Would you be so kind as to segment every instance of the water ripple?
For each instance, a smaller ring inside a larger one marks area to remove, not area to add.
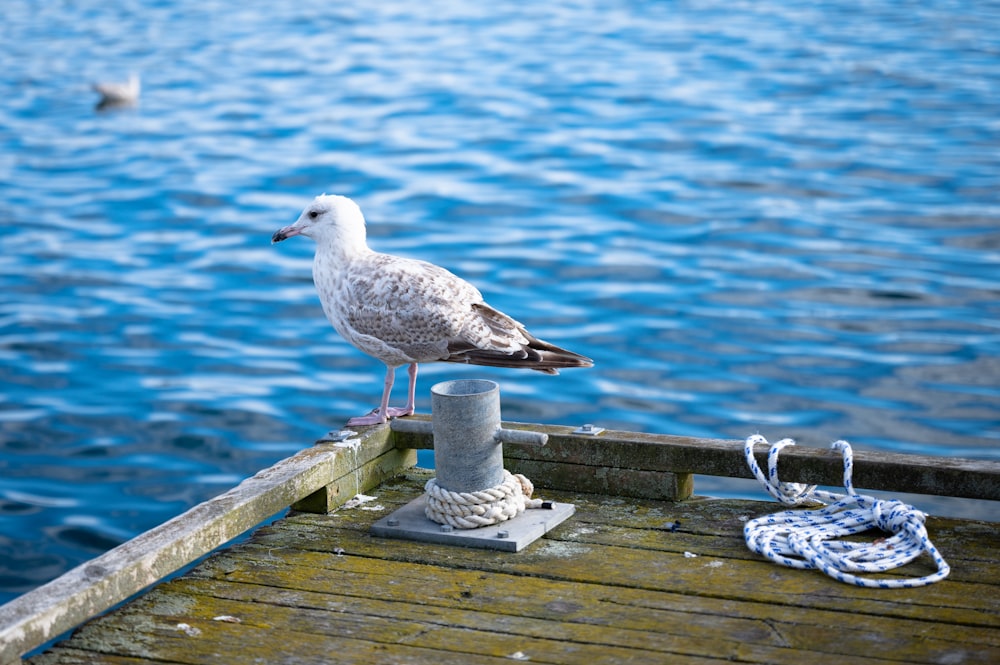
[[[324,321],[310,279],[310,243],[296,240],[270,248],[270,233],[293,220],[307,200],[323,191],[354,196],[365,208],[373,247],[437,262],[474,281],[493,305],[513,313],[539,335],[596,358],[596,368],[558,377],[451,366],[422,368],[418,409],[429,410],[429,385],[462,374],[501,382],[506,418],[714,437],[791,436],[814,446],[845,437],[863,448],[996,459],[1000,434],[1000,201],[995,184],[999,170],[1000,14],[989,4],[913,3],[547,3],[535,6],[389,2],[345,7],[311,0],[285,5],[170,2],[52,5],[11,0],[1,24],[0,201],[6,230],[0,244],[0,602],[220,491],[374,405],[383,379],[379,365],[344,344]],[[131,72],[143,75],[144,95],[136,108],[97,113],[88,82]],[[743,494],[755,491],[708,480],[704,491]],[[982,513],[928,499],[925,508]]]

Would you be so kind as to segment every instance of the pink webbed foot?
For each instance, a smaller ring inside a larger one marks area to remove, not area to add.
[[[382,415],[380,410],[376,409],[371,413],[365,416],[351,418],[346,425],[353,426],[373,425],[384,423],[390,418],[412,415],[413,409],[394,407],[388,407],[387,410],[388,417]]]
[[[381,424],[387,421],[387,418],[381,414],[377,410],[366,416],[354,417],[347,421],[347,426],[361,426]]]
[[[408,416],[413,414],[414,410],[410,408],[390,407],[387,409],[389,417],[403,417]]]

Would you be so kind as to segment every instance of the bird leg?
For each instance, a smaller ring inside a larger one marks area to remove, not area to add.
[[[409,378],[408,401],[406,407],[402,408],[387,406],[394,381],[395,367],[387,365],[387,370],[384,383],[384,388],[379,408],[365,416],[351,418],[346,425],[371,425],[384,423],[391,417],[395,417],[411,415],[414,411],[415,405],[415,388],[417,369],[417,363],[411,363],[408,369]]]
[[[396,407],[389,407],[385,404],[381,407],[383,411],[387,413],[388,417],[399,417],[412,415],[415,409],[415,390],[417,370],[417,363],[411,363],[408,368],[409,383],[408,388],[408,400],[406,406],[402,408]]]
[[[415,393],[417,373],[418,366],[417,363],[411,363],[408,368],[408,375],[409,379],[408,388],[408,401],[404,408],[389,409],[389,415],[396,417],[412,415],[415,410]]]

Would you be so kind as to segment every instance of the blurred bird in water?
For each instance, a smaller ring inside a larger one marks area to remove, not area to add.
[[[129,106],[134,105],[138,100],[141,90],[140,80],[137,74],[132,73],[126,82],[99,82],[92,85],[93,90],[100,94],[101,98],[97,105],[98,109]]]

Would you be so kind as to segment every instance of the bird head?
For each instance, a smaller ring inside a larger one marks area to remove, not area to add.
[[[272,243],[279,242],[296,235],[306,236],[321,244],[330,243],[348,249],[359,244],[365,247],[365,221],[359,206],[349,198],[341,196],[324,194],[315,198],[302,212],[296,222],[275,232],[272,237]]]

